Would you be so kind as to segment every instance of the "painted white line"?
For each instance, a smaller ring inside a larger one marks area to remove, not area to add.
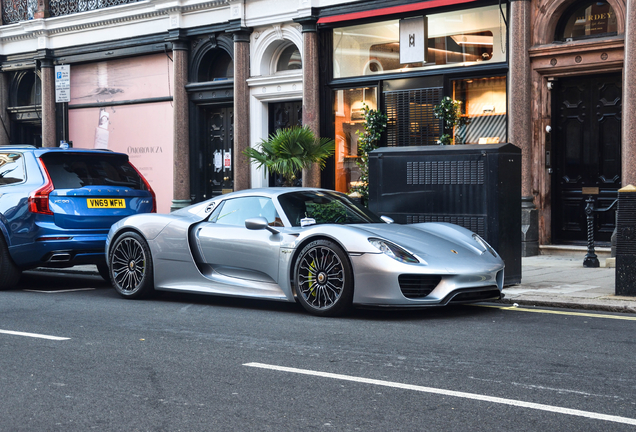
[[[632,425],[636,425],[636,419],[591,412],[535,403],[476,394],[400,383],[345,375],[278,366],[258,363],[247,363],[242,366],[259,368],[313,376],[382,386],[428,393],[461,398],[488,402],[563,414],[599,420]]]
[[[5,330],[0,330],[0,333],[4,334],[20,336],[36,338],[52,340],[60,341],[65,340],[69,340],[70,338],[46,335],[30,333],[20,332]]]
[[[95,288],[81,288],[77,289],[57,290],[50,291],[25,289],[22,291],[28,292],[43,293],[47,294],[64,293],[80,291],[84,291],[95,290]]]

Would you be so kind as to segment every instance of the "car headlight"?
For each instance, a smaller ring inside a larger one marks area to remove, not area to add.
[[[376,238],[368,238],[369,242],[383,253],[388,256],[400,262],[407,263],[419,263],[418,259],[408,252],[400,247],[388,241]]]
[[[495,250],[482,238],[477,234],[473,234],[473,239],[485,250],[481,253],[485,253],[487,251],[491,253],[494,257],[498,257],[498,256]]]

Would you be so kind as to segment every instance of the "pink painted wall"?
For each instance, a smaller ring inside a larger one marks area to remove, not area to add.
[[[155,55],[130,59],[75,66],[71,67],[71,102],[69,106],[69,136],[75,148],[107,148],[113,151],[127,153],[131,161],[149,182],[157,196],[158,212],[169,213],[173,193],[173,107],[171,102],[142,103],[96,108],[80,108],[72,109],[73,105],[89,103],[140,99],[166,96],[170,94],[168,83],[172,79],[168,72],[165,55]]]

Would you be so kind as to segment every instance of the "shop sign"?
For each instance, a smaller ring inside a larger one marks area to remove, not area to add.
[[[60,65],[55,67],[55,79],[56,99],[56,103],[70,102],[70,65]]]
[[[427,18],[423,16],[421,17],[409,18],[400,20],[400,64],[404,64],[426,62],[428,37],[427,24]]]

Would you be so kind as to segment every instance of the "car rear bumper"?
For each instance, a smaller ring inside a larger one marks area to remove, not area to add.
[[[105,262],[105,255],[104,251],[107,233],[99,234],[78,234],[70,232],[62,232],[55,234],[51,234],[38,237],[34,242],[17,246],[10,248],[11,255],[15,263],[22,268],[30,268],[39,266],[48,267],[66,267],[81,264],[96,264]]]

